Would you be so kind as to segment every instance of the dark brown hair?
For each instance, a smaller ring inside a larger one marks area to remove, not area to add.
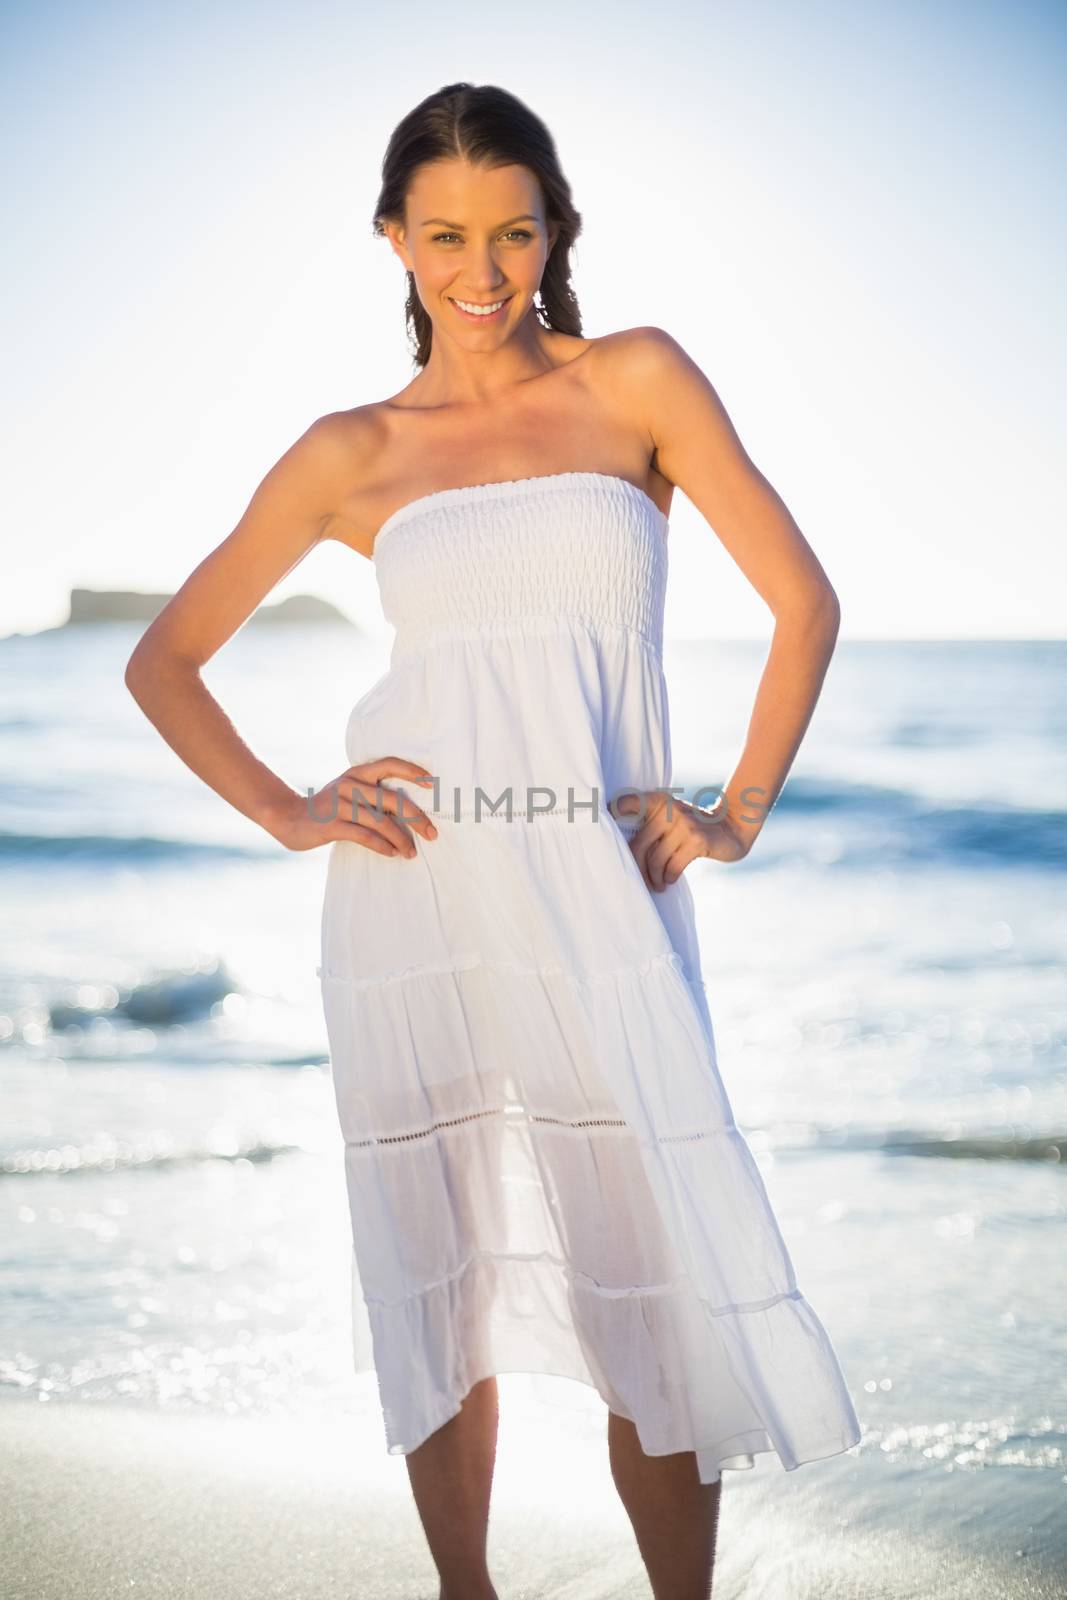
[[[490,167],[514,164],[528,167],[540,181],[548,225],[559,224],[559,234],[547,259],[540,287],[541,305],[533,308],[544,326],[570,335],[581,336],[580,311],[570,278],[569,252],[581,229],[581,217],[572,204],[570,187],[560,167],[553,139],[544,123],[520,100],[500,87],[459,82],[442,87],[427,97],[403,118],[391,135],[382,165],[382,183],[373,218],[373,233],[385,237],[383,222],[405,223],[405,201],[417,168],[431,161],[460,157]],[[414,343],[414,361],[421,369],[428,361],[432,343],[432,322],[418,295],[413,273],[409,271],[406,318]]]

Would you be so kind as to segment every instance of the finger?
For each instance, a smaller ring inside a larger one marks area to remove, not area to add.
[[[414,842],[409,831],[392,813],[382,800],[380,804],[376,794],[366,795],[363,786],[355,781],[351,787],[350,801],[338,807],[339,816],[346,825],[360,827],[373,832],[390,841],[397,853],[411,857],[416,853]]]
[[[666,855],[659,841],[647,851],[646,862],[648,871],[654,890],[659,891],[664,887],[663,878],[663,866]]]
[[[402,828],[406,837],[410,837],[406,824],[416,828],[428,839],[437,837],[437,829],[428,815],[407,795],[380,782],[374,783],[358,778],[341,780],[341,792],[349,803],[365,809],[376,819],[388,817],[397,819],[395,825]]]
[[[362,763],[356,771],[371,772],[375,778],[382,776],[395,776],[412,778],[416,782],[433,784],[433,775],[424,765],[392,755],[378,758]]]
[[[663,883],[668,887],[679,880],[687,866],[702,853],[698,847],[689,842],[682,842],[675,849],[664,863],[662,874]]]
[[[647,855],[648,870],[655,886],[659,891],[666,887],[669,881],[666,876],[667,865],[677,852],[685,847],[685,839],[678,836],[677,829],[667,829],[650,848]]]
[[[378,831],[355,823],[341,821],[336,825],[343,831],[336,837],[364,845],[376,853],[394,857],[401,852]]]
[[[398,816],[402,812],[404,822],[416,827],[428,838],[436,838],[437,830],[428,814],[406,793],[394,789],[376,779],[361,776],[357,774],[339,781],[350,786],[358,786],[360,791],[377,810]]]
[[[669,831],[662,816],[658,815],[649,818],[633,835],[632,845],[642,856],[651,870],[653,864],[652,855]]]
[[[677,821],[677,811],[673,816],[669,814],[661,793],[654,791],[646,794],[642,804],[634,809],[642,813],[640,824],[634,837],[642,841],[654,842],[674,826]]]
[[[644,858],[660,837],[660,830],[647,821],[637,829],[631,837],[631,847]]]

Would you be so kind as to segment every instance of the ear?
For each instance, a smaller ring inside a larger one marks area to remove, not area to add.
[[[405,230],[402,225],[392,222],[386,222],[382,225],[393,250],[408,271],[413,271],[413,266],[406,245],[406,239]]]

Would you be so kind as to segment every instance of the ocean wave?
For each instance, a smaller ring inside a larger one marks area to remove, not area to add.
[[[54,1147],[33,1147],[9,1152],[0,1158],[0,1177],[61,1176],[140,1170],[157,1171],[164,1168],[214,1161],[264,1163],[286,1155],[308,1153],[302,1145],[259,1142],[224,1148],[210,1146],[178,1148],[107,1141],[95,1144],[66,1144]]]
[[[790,822],[819,821],[822,825],[818,842],[820,859],[828,866],[865,867],[871,863],[972,865],[998,863],[1011,866],[1067,867],[1067,813],[1060,809],[984,804],[942,804],[907,790],[828,779],[802,778],[789,780],[774,808],[776,828],[768,832],[750,863],[753,870],[776,864],[784,852],[794,856],[796,848]],[[675,785],[682,799],[692,800],[702,784],[680,777]],[[714,790],[703,795],[700,803],[710,807],[716,798]],[[832,854],[827,853],[827,831],[834,831]]]
[[[1006,1161],[1036,1161],[1054,1165],[1067,1161],[1067,1132],[1036,1133],[1021,1130],[990,1133],[970,1132],[949,1133],[943,1130],[829,1128],[812,1126],[805,1129],[783,1130],[768,1142],[775,1150],[816,1148],[821,1151],[881,1151],[887,1154]]]
[[[94,865],[171,863],[175,861],[233,859],[271,859],[275,851],[219,842],[187,840],[147,835],[114,835],[94,833],[45,833],[0,831],[0,861],[26,860],[39,864],[53,860],[83,862]]]
[[[53,1030],[87,1026],[101,1018],[119,1018],[142,1025],[166,1026],[209,1016],[214,1007],[240,988],[223,963],[217,962],[207,969],[165,974],[121,992],[108,986],[95,988],[92,1002],[83,998],[84,990],[78,989],[79,1000],[54,1002],[49,1008],[49,1021]]]

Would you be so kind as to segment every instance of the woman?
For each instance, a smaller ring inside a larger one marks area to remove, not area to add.
[[[290,850],[329,845],[320,970],[352,1214],[356,1307],[372,1334],[356,1368],[376,1367],[389,1449],[403,1454],[445,1600],[494,1597],[486,1549],[500,1371],[554,1372],[593,1385],[607,1402],[609,1463],[657,1597],[706,1596],[711,1582],[722,1471],[773,1449],[786,1469],[854,1446],[860,1429],[829,1339],[800,1291],[761,1180],[719,1078],[685,868],[698,857],[733,863],[752,849],[809,721],[838,632],[837,597],[781,500],[749,460],[710,383],[667,333],[648,327],[584,338],[567,259],[581,225],[547,129],[521,102],[498,88],[455,83],[428,97],[399,124],[388,147],[375,223],[407,270],[418,373],[390,399],[318,418],[264,478],[235,530],[194,572],[136,648],[126,678],[139,703],[194,772]],[[347,769],[308,802],[254,757],[197,673],[305,553],[332,538],[374,562],[385,612],[396,628],[390,670],[358,701],[347,724]],[[775,632],[742,758],[713,810],[671,794],[668,712],[661,657],[668,509],[677,484],[699,509],[775,614]]]

